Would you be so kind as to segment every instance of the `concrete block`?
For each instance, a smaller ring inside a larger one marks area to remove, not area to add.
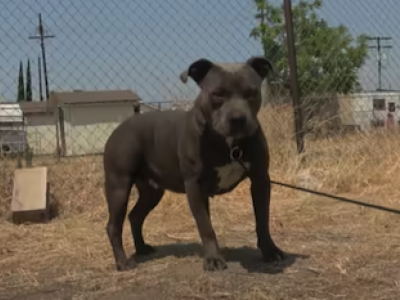
[[[48,221],[50,216],[49,211],[48,186],[47,177],[47,167],[36,167],[34,168],[25,168],[17,169],[14,173],[14,179],[12,201],[11,207],[12,213],[12,219],[14,223],[18,224],[30,222],[33,223],[40,223]]]

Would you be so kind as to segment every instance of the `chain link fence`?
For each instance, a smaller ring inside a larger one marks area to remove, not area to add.
[[[396,1],[293,0],[293,25],[302,115],[305,152],[298,156],[296,152],[294,122],[290,78],[295,73],[290,69],[283,1],[248,0],[244,1],[83,1],[53,2],[42,0],[30,1],[0,2],[0,15],[2,19],[0,54],[0,120],[1,172],[0,197],[5,204],[10,202],[10,186],[13,170],[22,165],[49,165],[54,194],[65,197],[77,197],[72,191],[80,190],[83,198],[91,194],[90,187],[101,188],[101,162],[99,156],[110,133],[122,120],[135,113],[138,106],[142,112],[173,107],[188,109],[199,90],[193,82],[182,84],[178,75],[198,58],[205,57],[217,62],[242,61],[253,55],[264,55],[271,60],[275,68],[276,78],[263,88],[263,107],[259,117],[270,144],[273,177],[297,183],[297,176],[304,168],[313,174],[321,188],[337,191],[352,186],[362,187],[375,180],[392,184],[397,170],[398,128],[400,124],[399,52],[397,26],[397,16],[400,6]],[[96,174],[86,171],[96,164]]]
[[[62,1],[38,0],[4,1],[0,2],[0,214],[0,299],[106,299],[106,295],[147,299],[333,299],[339,297],[350,299],[386,299],[398,290],[397,238],[398,218],[338,202],[334,204],[319,197],[273,186],[270,224],[272,236],[290,258],[281,263],[262,266],[260,251],[256,249],[254,215],[247,180],[230,193],[216,197],[210,203],[212,222],[224,255],[233,267],[219,277],[200,273],[201,263],[195,257],[199,235],[184,196],[168,192],[146,222],[143,234],[146,242],[161,250],[135,272],[114,272],[114,261],[105,230],[108,214],[103,187],[104,182],[102,155],[104,145],[113,129],[129,116],[154,110],[190,109],[199,89],[193,81],[183,84],[178,77],[192,62],[202,57],[217,62],[245,61],[252,55],[265,55],[274,64],[275,76],[262,85],[263,105],[258,116],[269,144],[271,179],[399,209],[400,163],[400,73],[399,0],[292,0],[292,29],[287,24],[287,0],[150,0],[84,0]],[[14,174],[16,168],[46,166],[48,170],[50,214],[53,220],[45,225],[17,226],[10,221]],[[125,221],[124,238],[127,254],[134,250],[129,224]],[[136,193],[134,188],[128,210],[135,205]],[[294,48],[286,41],[293,29]],[[298,140],[306,147],[300,154],[297,148]]]

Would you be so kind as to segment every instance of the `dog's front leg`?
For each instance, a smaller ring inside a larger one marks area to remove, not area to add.
[[[269,262],[275,260],[280,260],[284,258],[284,252],[278,248],[272,239],[270,232],[270,224],[269,220],[270,216],[270,206],[271,188],[271,184],[269,176],[270,175],[260,174],[251,178],[251,193],[256,223],[257,245],[261,250],[264,261]]]
[[[208,201],[208,197],[195,178],[185,182],[186,193],[191,211],[196,223],[202,241],[204,252],[204,258],[203,269],[207,271],[223,270],[227,268],[226,263],[220,252],[215,232],[212,226],[210,217],[207,206]]]

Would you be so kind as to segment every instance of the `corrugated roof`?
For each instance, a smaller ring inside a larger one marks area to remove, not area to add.
[[[50,100],[51,105],[55,105],[57,103],[71,104],[78,103],[96,103],[107,102],[140,101],[139,95],[135,92],[131,90],[98,90],[94,91],[55,91],[51,92],[49,102]]]
[[[19,122],[23,122],[23,113],[18,103],[0,103],[0,123]]]

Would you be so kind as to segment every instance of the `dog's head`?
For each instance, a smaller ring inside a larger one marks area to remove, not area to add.
[[[185,83],[190,76],[201,89],[200,93],[195,101],[193,109],[198,123],[201,128],[208,126],[217,133],[225,137],[233,140],[252,135],[258,128],[257,114],[261,106],[261,84],[263,80],[273,72],[273,67],[269,60],[263,57],[252,57],[243,63],[227,63],[217,64],[205,59],[200,59],[192,63],[187,70],[180,75],[181,80]]]

